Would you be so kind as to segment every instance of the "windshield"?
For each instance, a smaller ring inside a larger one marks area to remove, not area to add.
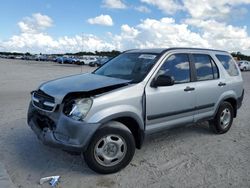
[[[137,83],[143,80],[145,76],[146,76],[153,66],[158,58],[159,54],[139,53],[124,53],[112,59],[94,72],[94,74],[96,74],[106,76],[123,79],[127,80],[131,80],[133,83]]]

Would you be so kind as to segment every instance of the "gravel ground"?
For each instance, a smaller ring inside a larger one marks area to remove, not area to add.
[[[61,65],[55,63],[41,62],[32,62],[0,59],[0,162],[4,163],[12,181],[18,188],[32,188],[49,187],[48,183],[41,186],[38,183],[41,177],[53,175],[61,175],[59,187],[68,187],[73,188],[82,187],[86,188],[95,187],[185,187],[250,187],[250,99],[249,95],[250,91],[250,72],[244,72],[243,77],[245,81],[245,96],[242,108],[239,111],[237,119],[235,119],[231,129],[227,134],[221,135],[215,135],[209,131],[208,126],[206,122],[192,126],[174,129],[161,133],[155,134],[147,138],[142,149],[136,151],[135,155],[131,163],[124,169],[118,173],[110,175],[100,175],[90,170],[80,156],[71,155],[58,149],[47,147],[40,143],[34,134],[27,125],[26,120],[27,109],[30,98],[30,92],[38,87],[41,82],[68,75],[84,72],[91,72],[93,69],[87,66]]]

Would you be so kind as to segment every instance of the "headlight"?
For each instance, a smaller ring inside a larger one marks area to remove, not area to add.
[[[92,105],[92,101],[93,102],[91,98],[85,98],[81,99],[76,99],[72,101],[68,104],[66,104],[66,106],[64,110],[64,112],[67,116],[72,118],[73,119],[80,121],[82,121],[89,111]]]

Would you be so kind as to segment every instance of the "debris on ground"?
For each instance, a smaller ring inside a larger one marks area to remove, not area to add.
[[[57,184],[59,180],[60,176],[48,176],[50,177],[45,177],[40,179],[40,185],[41,185],[46,182],[49,181],[51,182],[49,182],[52,187],[55,187]]]

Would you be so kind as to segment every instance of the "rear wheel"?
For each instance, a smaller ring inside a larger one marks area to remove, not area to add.
[[[232,124],[233,120],[233,108],[231,104],[227,102],[223,102],[220,106],[216,115],[213,121],[210,122],[210,127],[213,131],[214,132],[218,134],[222,134],[227,132],[230,128]]]
[[[112,173],[116,172],[127,166],[132,159],[135,151],[135,142],[132,134],[128,128],[124,125],[118,122],[110,122],[104,127],[97,131],[97,132],[93,137],[88,147],[86,152],[84,153],[84,157],[87,164],[91,169],[99,173],[105,174]]]

